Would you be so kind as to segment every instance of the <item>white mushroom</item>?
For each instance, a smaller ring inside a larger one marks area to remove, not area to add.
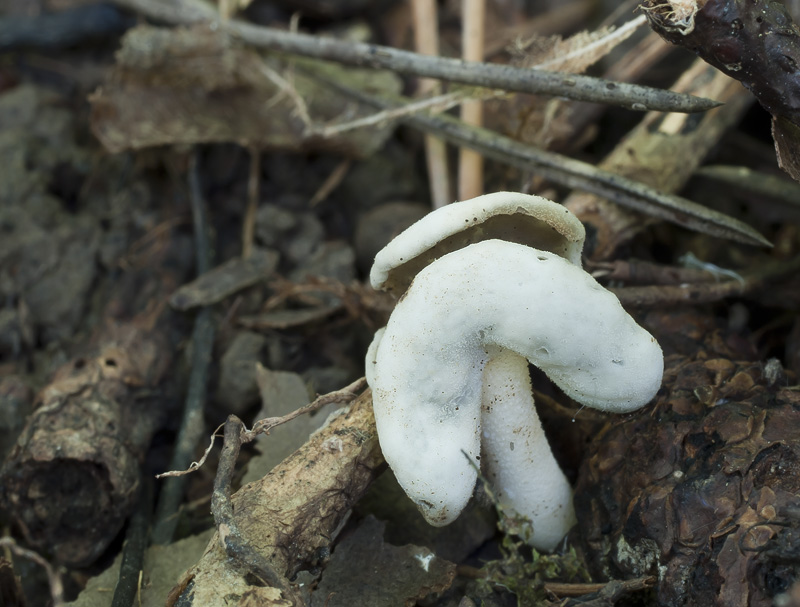
[[[664,360],[655,340],[632,320],[615,298],[577,265],[555,253],[492,238],[445,254],[420,270],[394,310],[385,330],[378,332],[367,356],[368,380],[372,389],[377,428],[383,453],[402,487],[432,525],[445,525],[457,517],[473,493],[482,449],[484,470],[503,504],[533,521],[533,546],[552,550],[574,521],[570,488],[546,441],[533,404],[527,362],[536,365],[572,398],[586,405],[613,412],[629,411],[648,403],[660,386]],[[550,247],[563,254],[567,247],[552,237]],[[545,200],[558,214],[564,208]],[[429,221],[448,206],[422,219]]]

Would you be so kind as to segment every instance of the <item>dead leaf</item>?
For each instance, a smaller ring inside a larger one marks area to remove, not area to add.
[[[318,124],[327,124],[346,116],[347,120],[372,114],[371,110],[321,86],[302,74],[282,74],[287,66],[275,60],[266,61],[255,51],[246,48],[228,35],[205,25],[169,29],[141,26],[129,31],[123,38],[116,66],[103,86],[90,97],[92,130],[107,149],[113,152],[159,145],[219,142],[235,142],[242,145],[293,151],[327,150],[359,158],[368,156],[381,147],[394,127],[386,124],[351,131],[327,138],[318,137],[313,127]],[[400,88],[400,79],[392,73],[346,69],[328,64],[320,66],[333,77],[358,88],[368,88],[397,93]]]

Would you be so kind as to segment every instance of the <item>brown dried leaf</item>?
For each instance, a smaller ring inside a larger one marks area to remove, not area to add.
[[[367,116],[373,111],[321,86],[303,74],[281,75],[282,66],[277,62],[266,62],[257,52],[245,48],[229,36],[205,25],[169,29],[141,26],[129,31],[123,38],[123,45],[117,56],[117,64],[108,80],[90,99],[92,106],[91,125],[93,131],[107,149],[114,152],[151,146],[181,143],[228,142],[289,150],[329,150],[357,157],[367,156],[379,149],[392,130],[391,124],[350,131],[326,138],[319,137],[311,127],[333,121],[345,115],[349,118]],[[325,65],[320,67],[337,79],[357,88],[369,88],[398,93],[400,80],[388,72],[368,72]]]
[[[582,73],[589,67],[610,53],[615,47],[633,34],[644,22],[643,18],[639,17],[617,28],[612,26],[604,27],[594,31],[581,31],[565,39],[561,35],[547,36],[534,36],[520,45],[514,50],[518,56],[517,60],[519,64],[525,67],[572,73]]]

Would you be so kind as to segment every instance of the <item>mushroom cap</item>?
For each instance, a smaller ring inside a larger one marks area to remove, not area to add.
[[[377,254],[370,273],[370,281],[374,289],[381,289],[399,294],[405,291],[417,273],[439,257],[477,242],[493,239],[498,239],[530,246],[557,254],[579,267],[585,236],[584,226],[569,210],[559,204],[541,197],[512,192],[496,192],[445,206],[425,216],[401,233]]]
[[[579,267],[556,254],[513,243],[490,239],[447,254],[421,271],[397,305],[379,341],[372,346],[367,361],[379,439],[385,457],[407,494],[417,503],[429,523],[443,525],[455,519],[471,497],[477,473],[464,456],[477,463],[480,447],[482,372],[487,359],[486,346],[497,346],[518,353],[540,369],[569,396],[584,405],[612,412],[631,411],[648,403],[660,388],[664,357],[655,339],[635,323],[616,298]]]

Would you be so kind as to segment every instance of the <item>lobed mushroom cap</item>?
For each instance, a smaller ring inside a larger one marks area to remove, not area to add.
[[[442,525],[454,520],[471,497],[477,473],[464,456],[477,463],[480,448],[482,371],[487,359],[486,348],[495,346],[516,352],[541,369],[568,395],[584,405],[612,412],[628,412],[649,403],[661,385],[663,353],[653,337],[634,322],[615,297],[578,266],[553,253],[499,240],[490,240],[447,254],[420,272],[395,309],[386,328],[371,346],[367,364],[380,443],[385,457],[407,494],[415,501],[429,522]]]
[[[484,240],[497,239],[530,246],[557,254],[579,267],[585,236],[584,227],[576,217],[561,205],[541,197],[512,192],[496,192],[445,206],[427,215],[402,232],[377,254],[370,275],[370,282],[375,289],[381,289],[399,294],[405,291],[417,273],[436,259],[454,251]]]

